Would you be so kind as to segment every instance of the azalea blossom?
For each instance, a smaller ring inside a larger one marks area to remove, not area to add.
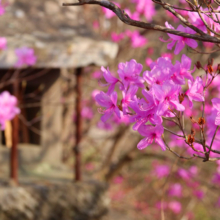
[[[135,48],[142,47],[146,45],[148,41],[144,36],[140,35],[141,34],[137,31],[133,31],[135,32],[126,32],[127,36],[129,36],[131,40],[131,44],[133,48]]]
[[[181,212],[182,207],[180,202],[176,201],[172,201],[170,202],[169,202],[168,206],[170,210],[171,210],[175,213],[177,214]]]
[[[156,173],[157,178],[163,178],[168,176],[170,172],[170,170],[169,166],[165,165],[157,165],[154,170],[155,175]]]
[[[212,101],[213,107],[217,112],[215,119],[215,125],[218,125],[219,127],[220,123],[220,99],[218,98],[214,98],[210,101]]]
[[[5,9],[6,5],[1,2],[3,1],[0,0],[0,16],[4,14],[5,13]]]
[[[18,59],[15,65],[15,67],[21,67],[25,65],[31,66],[35,64],[37,59],[34,53],[34,50],[31,48],[25,47],[21,47],[23,48],[18,48],[15,50],[15,54],[16,54]]]
[[[17,106],[17,100],[15,96],[11,95],[10,94],[9,92],[5,91],[0,94],[0,121],[1,129],[3,130],[5,129],[5,125],[6,121],[11,120],[15,117],[15,115],[19,114],[20,113],[20,109]]]
[[[125,89],[127,89],[130,84],[132,84],[140,87],[144,87],[144,83],[143,85],[144,80],[140,76],[140,74],[142,70],[143,66],[135,61],[134,59],[133,59],[128,62],[124,63],[119,63],[118,68],[118,72],[120,79],[121,77],[122,82],[124,85]]]
[[[178,96],[180,91],[180,87],[179,85],[171,84],[170,82],[166,82],[161,86],[155,84],[153,87],[153,90],[156,98],[158,99],[156,100],[160,100],[160,102],[158,106],[157,114],[159,115],[163,115],[168,109],[173,109],[173,108],[179,111],[184,111],[185,109],[185,107],[181,104],[179,103]]]
[[[3,37],[0,37],[0,50],[5,50],[7,47],[7,39]]]
[[[145,125],[143,124],[139,127],[138,132],[143,136],[145,136],[145,138],[140,141],[137,146],[138,149],[141,150],[145,148],[151,144],[152,144],[154,140],[162,149],[162,150],[166,150],[166,147],[161,137],[162,133],[163,135],[164,130],[162,125],[156,125],[155,127],[150,125]]]
[[[193,105],[192,101],[195,100],[193,101],[197,101],[201,102],[204,101],[204,96],[200,93],[202,92],[200,92],[203,87],[203,82],[201,78],[200,77],[196,77],[196,79],[193,83],[191,80],[188,80],[188,85],[189,89],[187,90],[185,94],[188,96],[189,100],[189,105],[191,109]]]
[[[171,185],[168,191],[168,195],[170,196],[181,197],[182,195],[182,188],[181,184],[177,183],[172,185]]]
[[[102,73],[103,71],[103,76],[108,84],[104,85],[106,86],[109,85],[109,88],[107,94],[111,94],[114,90],[115,86],[115,84],[119,81],[116,77],[112,76],[111,71],[110,73],[109,68],[105,69],[104,67],[101,67]]]
[[[170,39],[166,41],[161,38],[160,39],[161,41],[166,42],[172,42],[167,45],[167,49],[172,50],[173,47],[176,43],[175,51],[174,49],[174,54],[179,54],[180,52],[184,47],[186,45],[195,49],[198,45],[198,44],[195,40],[188,38],[176,35],[170,34],[167,35],[171,38]],[[186,32],[184,33],[191,34],[196,34],[196,32],[190,28],[188,27],[184,27],[181,25],[179,25],[177,29],[177,31]],[[174,27],[167,22],[165,24],[167,28],[174,29]]]
[[[120,119],[120,113],[119,109],[117,105],[117,94],[118,93],[114,92],[110,95],[107,94],[101,91],[99,94],[97,94],[95,98],[98,104],[106,108],[105,110],[101,110],[100,113],[104,114],[103,115],[101,118],[102,121],[105,122],[110,118],[113,113],[115,113]]]

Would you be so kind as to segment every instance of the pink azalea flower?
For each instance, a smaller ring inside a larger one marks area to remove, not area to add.
[[[103,73],[103,76],[108,84],[104,85],[105,86],[109,86],[107,94],[111,94],[114,90],[115,86],[115,84],[119,81],[116,77],[112,76],[111,71],[110,73],[109,68],[105,69],[102,65],[101,69]]]
[[[182,168],[179,168],[177,172],[178,176],[179,176],[183,179],[185,180],[189,180],[190,179],[190,175],[188,171]]]
[[[176,214],[180,213],[182,208],[181,203],[177,201],[173,201],[169,202],[168,206],[170,210],[171,210]]]
[[[124,9],[124,11],[131,19],[136,20],[140,20],[140,13],[136,11],[132,14],[129,9]]]
[[[155,206],[156,208],[160,210],[163,209],[164,210],[168,208],[168,206],[167,202],[157,202]]]
[[[207,29],[204,23],[197,12],[188,12],[189,19],[192,24],[204,32],[207,33]],[[201,14],[203,18],[208,24],[210,27],[210,20],[205,14]]]
[[[220,185],[220,174],[219,173],[215,173],[213,176],[212,181],[215,185],[216,184]]]
[[[200,200],[202,200],[204,197],[204,192],[201,190],[196,190],[192,193]]]
[[[220,196],[217,201],[216,205],[219,209],[220,205]]]
[[[100,25],[98,21],[94,21],[93,24],[93,28],[95,29],[99,29]]]
[[[130,103],[130,102],[134,100],[134,96],[136,95],[138,88],[137,86],[132,86],[127,90],[129,91],[122,91],[123,98],[121,102],[122,104],[123,112],[125,115],[129,112],[128,107]]]
[[[188,45],[190,47],[195,48],[199,45],[198,44],[195,40],[188,38],[176,35],[170,34],[167,35],[171,38],[170,39],[166,41],[161,38],[159,39],[164,42],[168,42],[170,41],[172,42],[167,45],[167,49],[172,50],[173,47],[176,43],[175,51],[174,49],[174,54],[179,54],[182,49],[183,49],[185,45]],[[179,25],[177,29],[179,31],[184,32],[190,34],[195,34],[196,32],[188,27],[186,27],[186,28],[181,25]],[[167,22],[165,24],[167,28],[174,29],[174,27]]]
[[[139,76],[142,70],[143,66],[140,64],[136,62],[137,61],[133,59],[128,62],[124,63],[119,63],[118,68],[118,72],[120,79],[121,77],[122,82],[124,85],[125,89],[127,89],[130,84],[136,85],[143,88],[144,86],[143,82],[145,81]]]
[[[100,113],[104,114],[101,118],[102,121],[105,122],[110,118],[113,113],[115,113],[120,119],[120,113],[119,109],[117,105],[117,94],[118,93],[114,92],[110,95],[107,94],[103,92],[100,92],[95,98],[99,105],[100,105],[106,108],[105,110],[101,110]]]
[[[85,166],[86,170],[90,171],[94,169],[94,164],[92,163],[89,163],[85,164]]]
[[[146,71],[143,73],[143,77],[146,82],[147,82],[149,86],[153,86],[155,84],[159,85],[163,85],[164,82],[170,79],[170,78],[173,73],[173,69],[174,69],[170,59],[159,57],[156,62],[151,62],[150,65],[151,71]]]
[[[15,96],[10,95],[10,93],[6,91],[5,91],[0,94],[0,121],[1,129],[4,130],[5,128],[5,122],[9,120],[12,120],[15,116],[16,115],[20,113],[20,109],[16,107],[17,105],[17,100]]]
[[[215,120],[215,125],[220,125],[220,99],[218,98],[214,98],[210,101],[212,101],[213,107],[216,111],[217,109],[217,114]]]
[[[97,128],[99,128],[99,129],[108,131],[109,130],[113,130],[113,128],[112,124],[106,122],[100,121],[97,123]]]
[[[196,79],[193,83],[191,80],[188,80],[188,85],[189,89],[187,90],[185,94],[188,96],[189,100],[189,105],[191,109],[193,105],[192,101],[194,101],[192,100],[200,102],[204,101],[204,97],[200,92],[203,87],[203,82],[201,78],[200,77],[196,77]]]
[[[6,5],[1,3],[3,2],[0,0],[0,16],[4,14],[5,13],[5,9]]]
[[[148,22],[152,21],[153,16],[156,14],[155,7],[154,8],[154,3],[150,0],[145,0],[146,4],[145,5],[144,11],[144,15]]]
[[[154,61],[150,58],[146,58],[145,62],[147,66],[150,66],[153,62]]]
[[[31,48],[23,47],[21,48],[17,48],[15,51],[16,56],[17,54],[18,59],[16,65],[15,63],[15,67],[23,67],[21,66],[26,65],[31,66],[35,64],[37,59],[35,55],[34,54],[34,50]]]
[[[138,132],[143,136],[145,136],[145,138],[140,141],[137,146],[138,149],[141,150],[145,148],[151,144],[152,144],[154,140],[162,149],[162,150],[166,150],[166,147],[161,137],[162,133],[163,135],[164,130],[162,125],[156,125],[155,127],[150,125],[145,125],[143,124],[139,127]]]
[[[166,177],[168,176],[170,172],[170,168],[166,165],[157,165],[154,170],[155,174],[156,174],[157,178],[161,178]]]
[[[159,105],[158,106],[157,114],[161,116],[170,108],[173,108],[179,111],[184,111],[185,109],[185,107],[181,104],[179,102],[178,97],[180,90],[180,89],[179,85],[168,83],[170,82],[165,82],[162,86],[155,84],[153,85],[153,89],[156,99],[160,101]]]
[[[148,41],[147,40],[144,36],[140,35],[141,34],[137,31],[135,31],[131,34],[130,38],[131,36],[131,41],[133,49],[134,48],[142,47],[146,45]]]
[[[90,119],[89,120],[93,118],[94,115],[92,109],[93,108],[87,107],[86,106],[82,108],[81,112],[81,116],[86,119]]]
[[[173,54],[169,53],[163,53],[162,52],[161,57],[170,59],[170,61],[173,57]]]
[[[152,21],[152,18],[155,13],[156,13],[155,10],[154,3],[150,0],[133,0],[133,2],[137,3],[136,10],[137,12],[142,13],[143,13],[145,17],[148,21]]]
[[[3,37],[0,37],[0,50],[5,50],[7,47],[7,39]]]
[[[96,79],[100,79],[102,76],[102,72],[100,71],[96,71],[92,73],[92,78]]]
[[[120,176],[118,176],[113,179],[113,183],[117,184],[121,184],[124,180],[124,178]]]
[[[112,41],[116,42],[116,43],[121,41],[124,37],[124,33],[116,34],[118,33],[112,32],[111,37]]]
[[[119,118],[115,115],[113,115],[113,117],[112,122],[113,122],[118,125],[123,124],[128,125],[130,123],[128,115],[124,115],[122,111],[120,111],[120,114],[121,118]]]
[[[104,12],[106,18],[109,19],[115,16],[116,16],[114,12],[104,7],[102,7],[102,11]],[[120,7],[120,4],[116,2],[112,2],[119,7]]]
[[[178,183],[171,185],[168,191],[168,195],[171,196],[181,197],[182,195],[182,186]]]
[[[136,101],[132,102],[130,102],[129,107],[133,109],[135,112],[135,114],[130,117],[130,122],[135,122],[133,129],[136,130],[143,124],[144,124],[149,121],[153,124],[161,124],[162,122],[162,118],[156,114],[157,108],[157,103],[151,91],[143,90],[142,89],[142,93],[146,99],[146,100],[142,98],[143,99],[136,99]]]

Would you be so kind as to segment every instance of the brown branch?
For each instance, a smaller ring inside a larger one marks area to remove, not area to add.
[[[220,39],[217,38],[206,34],[194,26],[184,19],[181,15],[177,15],[180,20],[186,25],[196,31],[199,35],[194,34],[190,34],[172,29],[162,26],[150,23],[143,22],[130,19],[128,15],[121,9],[113,3],[106,0],[79,0],[79,2],[77,3],[63,3],[63,6],[79,6],[87,4],[93,4],[102,6],[109,9],[115,13],[121,21],[128,25],[143,28],[143,29],[159,31],[176,35],[201,41],[216,43],[220,43]],[[165,8],[168,10],[176,16],[175,14],[179,14],[167,6],[169,8]]]

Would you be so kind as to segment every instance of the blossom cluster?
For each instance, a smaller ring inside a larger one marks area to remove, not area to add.
[[[154,142],[159,144],[164,151],[166,147],[162,136],[164,131],[163,122],[164,118],[174,118],[179,114],[187,114],[188,109],[192,109],[194,102],[204,102],[205,98],[203,93],[205,85],[202,77],[198,76],[194,78],[192,74],[195,70],[195,66],[191,71],[191,59],[184,54],[183,53],[181,61],[177,61],[173,64],[169,57],[161,57],[156,60],[158,61],[150,63],[150,70],[144,71],[142,75],[143,66],[133,59],[128,62],[118,64],[118,77],[114,76],[107,67],[107,69],[102,67],[103,76],[106,81],[108,86],[108,90],[106,93],[102,91],[95,97],[97,103],[105,109],[101,108],[98,111],[104,115],[101,118],[102,122],[106,122],[113,114],[120,118],[123,116],[128,116],[130,124],[134,122],[133,129],[139,132],[145,138],[139,142],[138,149],[143,149]],[[213,126],[214,126],[212,130],[215,131],[216,126],[220,124],[219,119],[219,111],[220,99],[215,98],[212,100],[214,110],[210,120],[214,120]],[[118,101],[118,95],[116,85],[118,85],[121,95],[120,101]],[[207,77],[206,82],[210,83],[214,78]],[[138,96],[140,93],[139,89],[141,89],[142,97]]]

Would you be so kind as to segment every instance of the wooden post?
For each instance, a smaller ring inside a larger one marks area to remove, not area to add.
[[[10,159],[10,176],[11,180],[14,184],[18,184],[18,148],[17,150],[19,139],[19,120],[18,115],[16,115],[13,120],[12,123],[13,128],[12,131],[12,143]],[[19,82],[17,81],[19,74],[19,72],[15,73],[15,81],[13,84],[13,92],[15,97],[18,98],[19,96]]]
[[[81,115],[82,91],[82,75],[83,69],[81,68],[77,68],[76,71],[76,121],[75,126],[76,124],[76,130],[75,137],[76,141],[74,149],[75,161],[75,181],[79,181],[82,180],[81,167],[81,154],[79,145],[81,140],[82,134],[82,119]]]

